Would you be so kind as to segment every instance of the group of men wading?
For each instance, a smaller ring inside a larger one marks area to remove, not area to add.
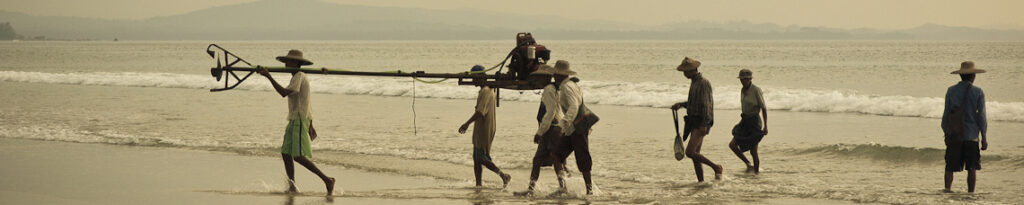
[[[575,153],[576,164],[585,182],[587,195],[593,195],[594,187],[591,175],[592,161],[589,146],[590,129],[599,118],[584,105],[583,92],[577,84],[579,80],[567,61],[559,59],[554,66],[542,65],[529,75],[537,75],[543,88],[538,116],[538,128],[532,140],[538,146],[533,158],[529,185],[526,191],[516,192],[515,195],[533,195],[541,166],[553,166],[560,186],[554,194],[567,193],[564,177],[568,174],[564,162],[570,154]],[[982,134],[980,151],[987,149],[984,96],[980,88],[972,86],[975,74],[986,71],[974,68],[973,62],[967,61],[954,74],[960,74],[963,81],[948,89],[942,126],[947,136],[945,190],[949,191],[953,173],[967,169],[969,190],[974,191],[975,171],[980,169],[978,134]],[[335,179],[324,174],[308,159],[312,157],[310,141],[316,139],[317,134],[313,126],[310,104],[310,86],[305,74],[297,69],[293,73],[288,86],[284,87],[274,80],[266,69],[259,69],[259,74],[267,77],[279,95],[288,99],[289,115],[281,150],[289,182],[289,192],[295,192],[293,161],[298,162],[323,180],[329,196],[333,192]],[[697,180],[704,181],[702,165],[709,165],[714,171],[716,180],[721,178],[724,171],[723,166],[714,163],[700,153],[704,138],[709,134],[714,123],[714,103],[711,84],[698,70],[701,65],[699,61],[687,57],[675,68],[691,80],[687,100],[670,106],[672,110],[687,108],[687,131],[692,131],[692,138],[686,146],[684,155],[692,159]],[[747,166],[747,172],[759,173],[760,163],[757,151],[759,142],[768,133],[767,110],[761,89],[752,83],[752,71],[742,68],[738,77],[742,85],[741,96],[741,121],[732,128],[733,138],[728,146]],[[496,95],[490,87],[481,84],[474,113],[459,129],[458,133],[464,133],[474,124],[472,140],[474,168],[476,186],[481,186],[481,173],[483,166],[499,175],[505,188],[510,183],[511,175],[503,172],[491,161],[490,150],[495,133]],[[302,57],[302,51],[290,50],[287,55],[276,57],[287,67],[296,68],[313,63]],[[750,150],[753,161],[753,166],[742,153]],[[470,71],[475,74],[483,71],[484,67],[477,65]]]

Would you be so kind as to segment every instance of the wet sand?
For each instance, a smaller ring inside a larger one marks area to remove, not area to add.
[[[327,197],[323,183],[310,172],[296,165],[296,179],[300,194],[283,194],[286,188],[283,168],[280,160],[268,157],[245,156],[227,153],[173,148],[123,146],[0,138],[0,196],[5,204],[323,204],[331,203],[350,204],[440,204],[466,203],[464,201],[445,199],[385,199],[359,196],[376,191],[399,189],[412,190],[430,187],[446,182],[423,177],[414,177],[362,171],[331,165],[317,165],[327,174],[338,179],[335,196]]]

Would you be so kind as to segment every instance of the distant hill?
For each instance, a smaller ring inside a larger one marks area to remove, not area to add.
[[[618,22],[591,20],[577,20],[560,17],[511,14],[462,9],[456,10],[444,10],[348,5],[321,2],[314,0],[264,0],[254,2],[209,8],[179,15],[156,17],[143,20],[110,20],[70,17],[33,16],[15,12],[0,11],[0,22],[9,22],[21,34],[28,36],[45,36],[56,39],[187,40],[481,40],[510,39],[516,32],[529,31],[544,39],[617,40],[765,39],[907,39],[932,40],[1024,40],[1024,31],[953,27],[930,24],[903,30],[845,29],[757,24],[743,21],[720,23],[697,21],[682,22],[655,26],[642,26]]]

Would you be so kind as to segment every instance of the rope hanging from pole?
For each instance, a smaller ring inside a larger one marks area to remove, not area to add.
[[[415,106],[416,98],[416,81],[412,81],[412,86],[413,84],[412,91],[412,104],[413,118],[414,132],[414,136],[418,136],[418,130],[416,118],[417,120],[417,118]]]

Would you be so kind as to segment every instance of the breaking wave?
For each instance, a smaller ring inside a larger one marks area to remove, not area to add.
[[[792,153],[799,154],[820,154],[844,157],[866,159],[892,162],[897,163],[909,162],[930,163],[943,162],[944,159],[945,149],[935,148],[922,148],[884,145],[871,143],[873,144],[836,144],[820,146],[804,149],[799,149],[791,150]],[[982,156],[984,161],[998,161],[1011,158],[1009,157],[1000,155],[984,154]]]
[[[854,113],[889,116],[940,118],[943,110],[943,99],[938,97],[882,96],[863,94],[849,91],[796,89],[776,87],[762,87],[769,109],[806,112]],[[205,75],[158,73],[137,73],[133,72],[115,73],[100,72],[78,73],[56,73],[5,71],[0,71],[0,81],[81,85],[207,89],[223,87],[223,82],[217,82]],[[309,75],[315,93],[384,96],[412,96],[428,98],[457,99],[473,99],[476,93],[472,87],[456,85],[448,82],[437,84],[418,83],[405,78],[331,76]],[[584,81],[579,84],[583,89],[589,103],[611,105],[645,107],[668,107],[675,102],[685,99],[685,93],[688,85],[679,83],[651,82],[632,83],[624,82]],[[1024,102],[997,102],[991,101],[986,103],[988,120],[1016,122],[1024,122]],[[715,88],[716,109],[739,109],[738,96],[739,86],[719,86]],[[537,91],[522,92],[505,90],[500,93],[501,100],[536,102],[540,99]],[[236,88],[240,90],[263,91],[273,90],[263,77],[253,76]],[[286,75],[279,75],[278,79],[287,79]]]

